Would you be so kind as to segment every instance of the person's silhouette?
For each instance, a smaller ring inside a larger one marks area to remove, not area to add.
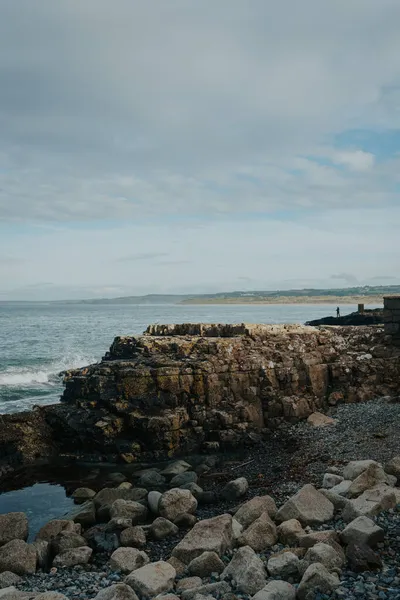
[[[340,318],[340,308],[338,307],[337,306],[336,313],[337,318]]]

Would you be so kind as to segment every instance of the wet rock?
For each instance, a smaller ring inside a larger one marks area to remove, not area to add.
[[[227,483],[223,489],[221,493],[224,498],[229,501],[233,501],[242,497],[245,496],[248,490],[249,486],[247,479],[243,477],[241,477]]]
[[[190,574],[203,578],[208,577],[213,573],[221,574],[225,567],[223,562],[220,558],[216,552],[211,552],[207,551],[202,553],[201,555],[191,561],[188,566],[188,570]]]
[[[94,600],[138,600],[137,596],[130,586],[123,583],[119,583],[110,586],[102,590],[96,595]]]
[[[78,488],[73,492],[72,497],[74,500],[76,504],[81,504],[89,500],[91,500],[96,496],[96,492],[89,488],[81,487],[82,488]]]
[[[300,571],[300,560],[293,552],[284,552],[283,553],[273,556],[268,560],[267,567],[270,576],[274,577],[278,577],[285,580],[291,579],[294,581],[298,580]]]
[[[146,520],[147,514],[147,508],[138,502],[120,499],[115,501],[112,505],[110,510],[110,514],[111,518],[117,518],[119,517],[131,519],[131,524],[135,525]]]
[[[179,530],[177,526],[169,520],[162,517],[158,517],[152,524],[149,530],[151,537],[156,540],[161,540],[173,536],[177,534]]]
[[[244,546],[249,546],[257,552],[261,552],[266,549],[272,546],[276,543],[278,538],[277,533],[277,529],[268,514],[265,511],[261,516],[252,523],[242,534],[239,538],[238,543]]]
[[[138,596],[148,600],[162,593],[172,589],[176,573],[175,569],[168,562],[158,561],[144,566],[136,570],[127,577],[125,581],[138,595]]]
[[[307,484],[294,496],[285,503],[279,510],[276,516],[278,521],[285,521],[291,519],[296,519],[304,525],[322,524],[332,519],[334,514],[334,506],[323,494],[316,490],[313,485]]]
[[[252,600],[295,600],[296,596],[296,591],[294,587],[289,583],[284,581],[270,581],[267,585],[254,596]]]
[[[86,528],[93,526],[96,522],[96,512],[94,502],[90,500],[90,501],[85,502],[72,511],[67,515],[66,514],[66,519],[70,519]]]
[[[150,559],[146,553],[135,548],[121,547],[114,551],[110,558],[110,564],[111,568],[121,572],[127,574],[149,563]]]
[[[122,546],[126,547],[130,547],[141,548],[145,546],[146,542],[146,535],[144,529],[141,527],[138,526],[134,527],[129,527],[120,532],[120,541]]]
[[[37,560],[36,548],[22,540],[15,539],[7,543],[0,548],[0,572],[9,571],[21,576],[34,573],[36,572]]]
[[[340,584],[339,577],[335,574],[330,573],[323,564],[315,563],[309,566],[305,572],[299,585],[297,592],[297,598],[300,600],[311,600],[315,598],[317,592],[328,594],[332,593]]]
[[[49,522],[42,527],[37,534],[36,539],[41,539],[46,541],[50,541],[62,532],[76,533],[75,523],[71,520],[66,520],[56,519]]]
[[[347,545],[353,544],[362,546],[366,545],[371,547],[375,547],[379,543],[384,541],[384,530],[368,517],[360,516],[348,524],[346,528],[342,532],[340,537],[343,543]]]
[[[277,529],[278,538],[281,543],[287,545],[293,545],[297,543],[300,536],[305,534],[301,524],[297,519],[291,519],[280,524]]]
[[[177,488],[191,483],[195,483],[196,484],[198,480],[198,475],[193,471],[188,471],[181,473],[173,477],[170,482],[170,486],[171,488],[175,487]]]
[[[197,507],[197,501],[189,490],[175,488],[165,492],[160,499],[158,507],[160,516],[161,516],[173,522],[176,517],[183,513],[194,513]]]
[[[369,546],[362,544],[350,544],[346,550],[346,556],[350,569],[355,572],[361,572],[380,569],[382,568],[382,561],[379,555],[374,552]]]
[[[195,558],[199,556],[204,552],[215,552],[220,556],[233,547],[232,516],[227,514],[198,522],[193,528],[173,550],[172,555],[182,561],[183,563],[188,564]]]
[[[28,519],[24,512],[12,512],[6,514],[0,515],[0,546],[1,546],[15,539],[26,541],[28,537]]]
[[[237,550],[230,563],[225,569],[221,575],[221,579],[235,580],[237,590],[245,594],[253,595],[264,587],[266,583],[266,574],[263,561],[259,558],[252,548],[246,546]]]
[[[53,566],[56,567],[74,567],[72,566],[87,564],[92,556],[93,550],[86,546],[78,548],[74,548],[56,556],[53,561]]]
[[[271,518],[274,518],[277,512],[277,508],[274,500],[270,496],[266,495],[264,496],[257,496],[246,502],[235,512],[235,518],[245,529],[248,527],[265,512],[268,513]]]

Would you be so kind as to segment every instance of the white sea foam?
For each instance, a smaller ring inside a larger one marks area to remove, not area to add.
[[[0,386],[15,388],[35,388],[56,386],[60,385],[59,373],[65,370],[73,368],[78,368],[92,363],[97,361],[92,356],[84,355],[77,353],[68,353],[58,360],[40,366],[18,367],[9,367],[0,373]]]

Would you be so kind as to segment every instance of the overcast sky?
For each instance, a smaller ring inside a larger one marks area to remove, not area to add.
[[[239,289],[258,289],[400,283],[400,0],[97,0],[0,0],[0,299],[55,299],[174,292],[209,292]]]

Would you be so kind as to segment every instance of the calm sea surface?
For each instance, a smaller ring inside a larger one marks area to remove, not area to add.
[[[6,303],[0,305],[0,413],[16,412],[30,408],[33,404],[47,404],[57,402],[62,391],[62,384],[59,374],[62,370],[82,366],[99,361],[109,348],[114,337],[118,335],[141,334],[150,323],[208,322],[213,323],[303,323],[308,320],[335,314],[336,305],[159,305],[76,305],[43,303],[29,304]],[[342,313],[353,312],[357,307],[348,305],[342,307]]]

